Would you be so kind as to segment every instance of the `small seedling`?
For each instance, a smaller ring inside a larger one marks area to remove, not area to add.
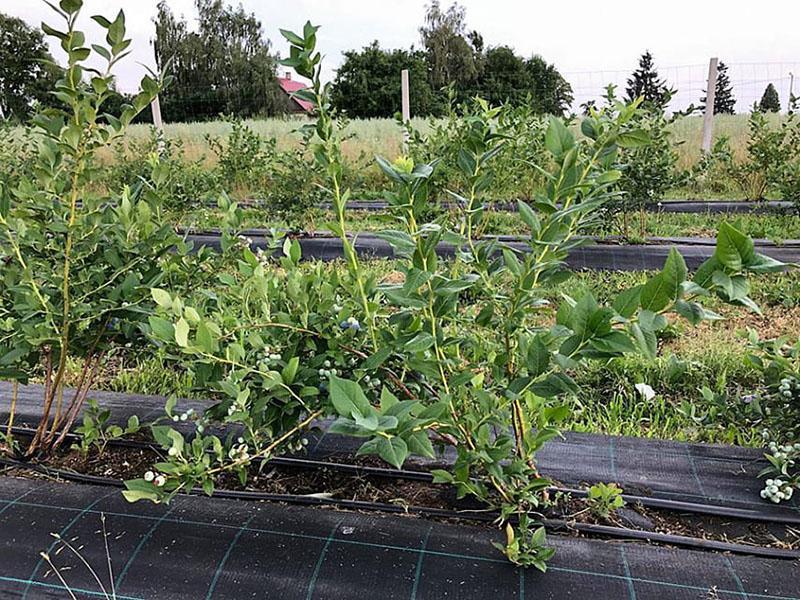
[[[139,418],[134,414],[129,418],[125,428],[115,424],[108,424],[111,416],[110,410],[99,408],[96,401],[89,400],[87,409],[83,418],[83,424],[74,430],[80,437],[80,441],[72,446],[85,457],[93,447],[97,449],[98,453],[102,454],[109,442],[138,432],[140,428]]]
[[[599,483],[590,487],[588,491],[587,504],[591,514],[600,519],[607,519],[617,510],[623,507],[625,503],[622,497],[623,491],[616,483]]]

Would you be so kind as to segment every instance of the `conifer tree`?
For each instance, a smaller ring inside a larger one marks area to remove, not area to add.
[[[758,106],[759,110],[763,112],[779,112],[781,108],[779,96],[775,86],[771,83],[769,83],[764,92]]]
[[[664,108],[672,95],[664,80],[660,80],[651,53],[647,51],[639,58],[639,67],[627,81],[626,95],[629,103],[639,97],[643,97],[644,103],[653,107]]]

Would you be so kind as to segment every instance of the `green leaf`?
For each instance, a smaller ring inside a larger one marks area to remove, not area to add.
[[[593,338],[590,342],[593,348],[599,352],[611,355],[620,355],[635,351],[636,348],[628,335],[620,331],[615,331],[601,337]]]
[[[755,262],[756,258],[754,246],[752,239],[735,228],[727,222],[723,222],[719,229],[717,236],[717,243],[714,257],[724,266],[734,271],[740,271],[745,267]]]
[[[639,307],[642,290],[642,286],[636,286],[620,293],[615,300],[613,304],[613,309],[621,316],[627,319],[631,318],[635,314]]]
[[[154,316],[149,316],[148,322],[153,333],[156,338],[162,341],[166,341],[171,342],[174,338],[174,327],[172,323],[162,318]]]
[[[721,316],[714,312],[706,309],[696,302],[689,302],[681,300],[676,303],[675,308],[676,313],[688,320],[692,325],[696,325],[705,320],[722,320]]]
[[[372,414],[374,410],[367,399],[358,383],[331,375],[329,385],[329,397],[334,407],[339,415],[353,418],[360,417],[366,417]]]
[[[430,458],[434,458],[435,454],[433,446],[428,436],[426,431],[417,431],[407,438],[408,451],[412,454]]]
[[[521,199],[518,203],[518,209],[520,216],[524,223],[528,225],[534,233],[538,233],[542,227],[539,219],[536,214],[530,206]]]
[[[301,48],[305,46],[305,40],[293,32],[283,29],[278,30],[284,38],[292,44]]]
[[[61,0],[59,5],[63,11],[69,14],[76,12],[81,8],[83,4],[83,0]]]
[[[387,388],[383,387],[381,391],[380,401],[381,411],[384,413],[400,402],[393,393]]]
[[[413,253],[416,247],[414,240],[406,232],[391,230],[376,232],[374,236],[387,242],[392,248],[395,254],[399,257],[410,257]]]
[[[361,426],[349,418],[343,417],[339,417],[328,427],[328,433],[343,435],[354,437],[370,437],[374,435],[374,429],[368,429]]]
[[[680,296],[682,289],[681,285],[686,279],[687,269],[684,259],[676,249],[672,248],[669,253],[662,272],[650,279],[642,288],[640,302],[641,308],[654,312],[659,312],[674,303]]]
[[[575,142],[574,137],[559,117],[550,116],[545,136],[545,146],[552,155],[558,159],[574,146]]]
[[[377,446],[378,455],[385,461],[399,469],[401,468],[409,453],[407,443],[401,438],[396,436],[387,439],[383,437],[379,438]]]
[[[431,347],[434,343],[434,338],[429,332],[420,332],[405,344],[404,349],[406,352],[413,353],[421,352]]]
[[[164,290],[157,288],[151,288],[151,295],[154,301],[160,306],[164,308],[170,308],[172,305],[172,299],[170,294]]]
[[[748,265],[748,270],[754,273],[768,273],[781,272],[785,271],[788,267],[785,263],[779,261],[768,256],[756,253],[753,261]]]
[[[211,331],[205,322],[201,321],[198,325],[196,332],[196,342],[204,352],[211,354],[216,351],[216,343]]]
[[[282,371],[281,374],[283,381],[285,384],[289,385],[293,383],[297,372],[299,367],[299,357],[295,356],[289,360],[287,364]]]
[[[646,356],[650,358],[655,359],[657,355],[657,338],[653,330],[638,323],[634,323],[630,327],[631,334],[639,350]]]
[[[617,142],[621,148],[635,148],[648,145],[651,143],[651,139],[647,132],[643,130],[634,130],[630,131],[620,132],[617,138]]]
[[[188,338],[190,327],[187,321],[182,317],[178,321],[175,326],[175,341],[179,346],[184,348],[188,346]]]
[[[129,489],[122,492],[123,497],[129,502],[132,503],[142,500],[149,500],[153,502],[157,502],[159,498],[157,493],[153,491],[141,490],[135,490]]]
[[[453,475],[449,471],[437,469],[430,472],[433,477],[433,483],[440,484],[445,483],[449,484],[454,483],[455,480]]]
[[[551,358],[551,354],[548,348],[542,341],[540,336],[536,336],[530,343],[528,349],[526,366],[531,377],[537,377],[546,371],[550,363]]]
[[[550,398],[562,394],[576,394],[579,390],[576,383],[568,376],[562,373],[553,373],[540,382],[535,383],[531,386],[531,390],[536,394],[544,398]]]

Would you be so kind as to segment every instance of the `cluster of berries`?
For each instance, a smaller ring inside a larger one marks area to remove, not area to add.
[[[245,462],[250,459],[249,448],[244,439],[245,438],[239,437],[236,444],[232,446],[228,453],[229,458],[235,461],[240,461]]]
[[[767,499],[777,504],[784,500],[790,500],[794,492],[792,485],[780,479],[767,479],[765,490],[762,490],[760,494],[762,498]]]
[[[144,475],[144,480],[149,483],[153,483],[157,487],[163,487],[166,482],[166,477],[161,474],[157,474],[152,471],[147,471]]]
[[[340,323],[340,328],[344,330],[350,329],[354,331],[361,331],[361,325],[357,319],[353,317],[349,317],[348,319],[344,320]]]

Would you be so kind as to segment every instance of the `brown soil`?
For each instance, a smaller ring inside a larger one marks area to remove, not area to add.
[[[749,328],[755,330],[761,339],[771,339],[783,336],[797,337],[800,333],[800,307],[789,308],[777,306],[762,307],[763,315],[758,315],[740,308],[724,307],[718,311],[726,318],[720,322],[704,322],[695,327],[687,326],[682,328],[681,335],[665,345],[678,354],[713,345],[744,349],[748,343],[740,334]]]
[[[216,481],[217,489],[251,491],[280,495],[313,496],[326,499],[363,501],[397,506],[445,510],[482,512],[483,507],[470,499],[458,500],[451,486],[434,485],[430,482],[344,472],[336,467],[307,468],[266,464],[260,468],[256,465],[251,466],[246,485],[241,485],[237,475],[232,473],[222,474]],[[593,515],[584,499],[558,495],[543,516],[572,523],[599,524],[750,545],[788,549],[800,549],[800,531],[784,525],[750,522],[704,515],[686,514],[640,506],[627,506],[605,519]],[[124,480],[138,478],[162,458],[152,449],[111,446],[101,455],[91,453],[85,457],[75,450],[65,451],[47,463],[49,467],[85,474]],[[372,457],[349,458],[347,464],[363,466],[386,466]],[[18,474],[41,476],[34,471],[16,470]],[[343,456],[331,458],[340,463],[346,462]]]

